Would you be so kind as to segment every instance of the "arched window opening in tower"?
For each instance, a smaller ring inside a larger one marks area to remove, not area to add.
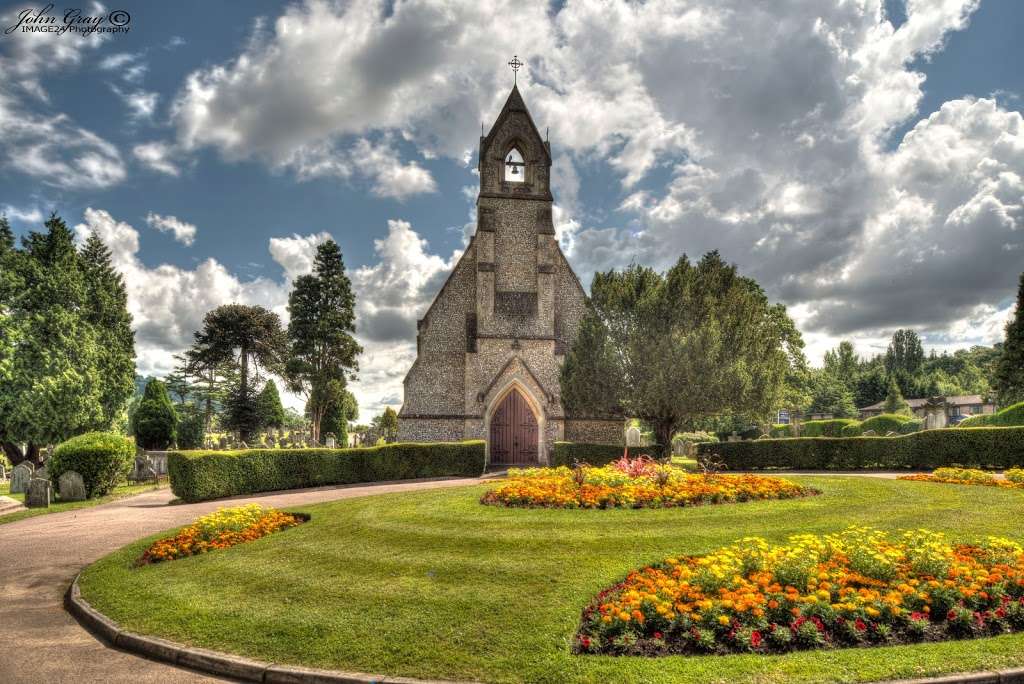
[[[525,163],[522,155],[517,148],[513,148],[508,154],[505,161],[504,180],[506,182],[522,183],[525,179]]]

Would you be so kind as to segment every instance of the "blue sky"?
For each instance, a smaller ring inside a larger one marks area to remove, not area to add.
[[[926,2],[789,0],[755,5],[739,0],[656,3],[496,3],[485,12],[473,2],[120,3],[106,7],[55,3],[57,21],[72,7],[98,17],[120,8],[131,14],[129,33],[92,35],[14,32],[0,36],[0,204],[19,234],[37,226],[54,209],[83,235],[95,229],[110,243],[126,279],[137,326],[140,372],[163,374],[209,308],[232,300],[263,304],[283,314],[290,279],[308,269],[315,243],[329,235],[340,243],[359,295],[359,333],[367,352],[356,391],[365,418],[401,400],[401,380],[414,355],[414,327],[474,228],[475,145],[481,122],[491,125],[512,83],[507,61],[515,53],[527,62],[519,84],[540,128],[551,127],[557,228],[563,249],[586,284],[594,271],[639,262],[663,268],[680,256],[718,249],[787,306],[803,331],[812,362],[840,339],[853,339],[862,353],[877,353],[896,327],[914,327],[934,349],[947,349],[1000,340],[1024,257],[1024,132],[1021,127],[1023,4],[1010,0]],[[4,28],[32,3],[4,4]]]

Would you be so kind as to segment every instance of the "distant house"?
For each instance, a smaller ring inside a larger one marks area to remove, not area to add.
[[[943,427],[947,425],[955,425],[968,416],[982,414],[990,414],[996,412],[996,405],[992,399],[983,395],[976,394],[955,396],[906,399],[915,417],[929,420],[927,427]],[[860,418],[866,419],[883,413],[884,400],[874,404],[858,409]]]

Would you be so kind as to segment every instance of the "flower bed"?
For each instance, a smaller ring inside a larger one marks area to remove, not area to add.
[[[999,479],[992,473],[976,469],[948,467],[935,469],[931,474],[920,473],[898,477],[902,480],[955,484],[992,486],[1013,489],[1024,489],[1024,469],[1014,468],[1006,470],[1004,474],[1005,479]]]
[[[510,470],[508,479],[486,493],[480,501],[485,504],[518,507],[569,508],[658,508],[739,502],[752,500],[796,498],[818,492],[781,478],[749,475],[691,474],[681,469],[656,463],[642,457],[632,460],[625,458],[601,468],[585,466]]]
[[[876,529],[851,527],[837,536],[797,535],[785,545],[773,547],[760,538],[746,538],[704,557],[673,558],[630,573],[625,580],[601,592],[585,610],[574,644],[575,652],[621,655],[650,655],[745,652],[776,653],[799,649],[878,645],[986,636],[1024,629],[1024,548],[1009,540],[991,537],[979,545],[951,545],[942,534],[920,530],[908,531],[894,539]]]
[[[272,509],[266,509],[254,503],[245,506],[219,509],[215,512],[198,518],[194,523],[182,529],[174,536],[158,540],[149,547],[138,561],[139,565],[167,561],[225,548],[257,539],[270,534],[299,524],[308,520],[308,515],[287,513]]]

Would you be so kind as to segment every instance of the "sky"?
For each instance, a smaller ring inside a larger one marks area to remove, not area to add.
[[[415,357],[415,327],[474,231],[479,130],[492,124],[513,83],[507,61],[519,55],[519,88],[539,127],[551,130],[556,229],[561,246],[585,285],[596,271],[639,263],[662,269],[715,248],[787,307],[803,334],[812,364],[843,338],[864,355],[882,352],[895,328],[914,328],[929,348],[941,351],[1001,341],[1024,260],[1024,71],[1024,4],[1013,0],[721,0],[518,2],[396,1],[60,4],[45,13],[59,29],[67,12],[118,32],[24,31],[43,5],[1,2],[0,63],[0,208],[22,236],[55,210],[83,239],[94,230],[107,242],[126,281],[141,375],[168,373],[209,309],[230,302],[263,305],[286,317],[291,280],[310,270],[317,243],[332,237],[340,246],[357,295],[357,335],[365,349],[354,390],[364,420],[402,402],[402,379]]]

